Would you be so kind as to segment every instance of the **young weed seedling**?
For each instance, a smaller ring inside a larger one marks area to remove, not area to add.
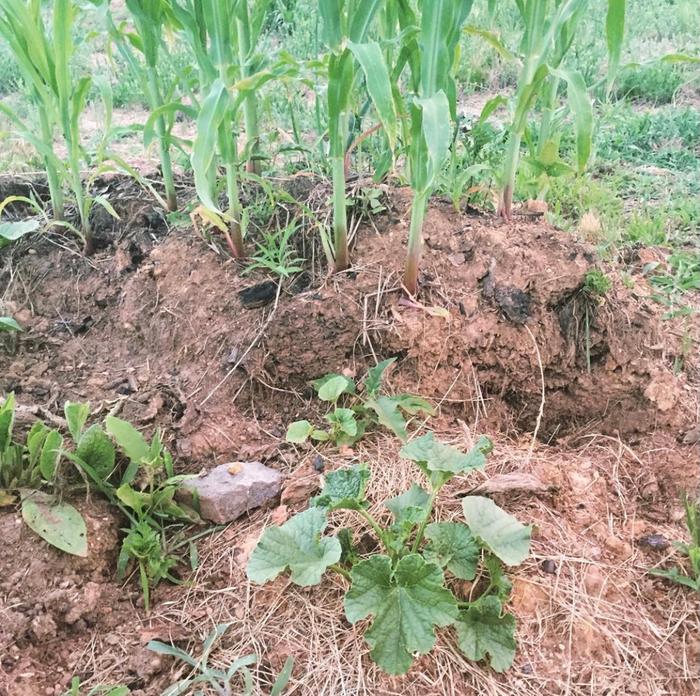
[[[159,654],[177,658],[191,667],[192,675],[173,684],[164,691],[162,696],[177,696],[192,693],[191,688],[197,684],[206,684],[222,696],[229,696],[234,693],[249,696],[254,693],[254,685],[253,676],[248,667],[258,661],[258,656],[252,653],[235,660],[225,671],[213,667],[208,664],[209,656],[217,641],[231,625],[225,622],[215,626],[204,641],[200,657],[196,658],[183,650],[172,645],[153,640],[147,644],[147,648]],[[270,696],[280,696],[290,679],[294,661],[290,655],[287,659],[270,692]],[[232,683],[238,674],[243,682],[243,691],[232,692]]]
[[[502,611],[511,586],[502,573],[501,562],[511,566],[520,564],[529,553],[531,531],[486,497],[472,496],[463,499],[462,506],[465,522],[432,522],[433,508],[440,489],[454,476],[484,468],[492,443],[483,436],[467,454],[441,442],[430,432],[404,445],[399,455],[415,463],[428,481],[428,489],[415,484],[405,493],[384,502],[394,521],[385,527],[370,512],[365,494],[371,473],[365,464],[328,473],[323,490],[309,508],[288,520],[283,526],[267,528],[251,555],[247,570],[249,580],[263,585],[289,569],[291,582],[300,586],[318,585],[327,569],[335,571],[351,583],[344,600],[345,616],[353,624],[371,615],[373,619],[365,634],[374,661],[389,674],[403,674],[409,670],[416,654],[427,654],[436,642],[435,628],[455,626],[459,648],[473,661],[489,656],[492,669],[502,672],[512,664],[515,647],[515,617]],[[371,527],[382,550],[363,558],[348,529],[336,535],[324,534],[332,511],[353,510]],[[445,570],[456,579],[478,582],[482,574],[489,577],[488,587],[475,598],[458,598],[445,583]]]
[[[668,569],[655,569],[650,571],[652,575],[662,577],[700,592],[700,501],[693,501],[686,496],[684,501],[686,523],[691,539],[690,543],[678,542],[673,545],[683,556],[689,558],[690,572],[681,566]]]
[[[333,408],[323,417],[331,426],[325,430],[314,427],[308,420],[296,421],[290,424],[287,431],[287,441],[299,444],[311,439],[320,442],[330,441],[339,446],[351,446],[362,437],[369,426],[380,425],[384,426],[405,442],[408,436],[404,414],[410,415],[423,414],[428,416],[436,414],[433,405],[421,397],[405,393],[391,396],[381,393],[384,374],[387,368],[395,362],[396,358],[391,358],[381,362],[369,370],[361,384],[362,390],[358,395],[357,384],[351,379],[341,374],[328,374],[312,383],[320,400],[329,403]],[[343,396],[348,403],[344,408],[338,405]]]

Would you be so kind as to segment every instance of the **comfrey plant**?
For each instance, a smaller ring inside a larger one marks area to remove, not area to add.
[[[308,509],[292,517],[283,526],[267,528],[251,555],[246,573],[251,581],[262,584],[289,570],[291,582],[300,586],[319,585],[326,570],[334,571],[350,582],[344,601],[345,615],[352,625],[370,616],[372,620],[364,634],[373,660],[388,674],[404,674],[411,666],[415,656],[429,653],[436,641],[435,629],[454,626],[460,650],[471,660],[489,659],[491,667],[500,673],[511,666],[515,652],[515,617],[502,609],[511,587],[500,565],[518,566],[529,554],[531,530],[485,497],[471,496],[462,500],[464,522],[432,522],[434,505],[440,489],[455,476],[484,468],[492,443],[483,436],[467,454],[441,442],[430,432],[404,445],[399,455],[415,463],[428,481],[427,488],[414,484],[408,491],[384,502],[393,519],[386,527],[370,513],[366,493],[371,471],[363,464],[327,473],[322,491]],[[348,528],[326,535],[330,513],[348,509],[359,515],[372,529],[382,549],[370,555],[361,555]],[[446,582],[446,577],[473,582],[471,594],[465,599]]]

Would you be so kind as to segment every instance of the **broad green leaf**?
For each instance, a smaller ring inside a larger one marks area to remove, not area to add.
[[[508,62],[512,62],[516,61],[516,57],[504,44],[498,34],[472,25],[468,25],[464,28],[464,32],[469,35],[477,36],[484,40],[487,44],[497,52],[501,58]]]
[[[567,93],[569,104],[574,120],[576,139],[577,165],[579,173],[583,172],[590,156],[592,146],[593,126],[593,109],[585,81],[580,72],[563,68],[559,68],[551,73],[567,82]]]
[[[291,423],[288,427],[286,435],[286,440],[291,443],[299,444],[303,443],[307,440],[314,430],[314,428],[308,420],[300,420]]]
[[[40,225],[38,220],[32,219],[28,220],[3,222],[0,223],[0,248],[5,245],[20,238],[25,235],[38,229]]]
[[[76,403],[66,402],[64,409],[64,413],[67,423],[69,431],[75,443],[79,441],[83,428],[89,415],[90,410],[89,403]]]
[[[398,407],[398,405],[392,397],[384,396],[377,396],[366,401],[365,406],[376,414],[379,423],[393,432],[398,438],[404,442],[407,440],[408,434],[406,430],[406,422]]]
[[[402,410],[410,415],[415,415],[421,413],[430,416],[436,415],[436,411],[433,405],[427,400],[418,396],[410,394],[401,394],[391,397],[393,400]]]
[[[63,444],[63,437],[58,430],[52,430],[47,433],[43,443],[39,460],[39,468],[44,479],[48,481],[52,481],[55,475],[57,466],[61,456],[61,448]]]
[[[354,43],[350,41],[347,45],[359,63],[364,73],[367,90],[374,105],[388,139],[390,150],[394,149],[397,136],[398,122],[389,73],[380,45],[374,42],[366,43]]]
[[[38,464],[42,449],[49,430],[45,424],[41,421],[35,422],[27,436],[26,446],[29,459],[31,469]]]
[[[370,471],[364,463],[350,467],[330,472],[325,475],[324,487],[319,496],[314,499],[314,505],[330,510],[343,509],[358,509],[363,507],[366,489],[370,476]]]
[[[401,523],[408,520],[411,524],[416,524],[423,520],[426,512],[429,495],[422,487],[414,483],[408,491],[385,502],[385,507],[387,507],[393,515],[395,523]]]
[[[147,493],[135,490],[130,484],[122,484],[116,491],[116,496],[123,504],[132,509],[140,516],[146,508],[150,507],[152,500],[152,496]]]
[[[343,433],[353,438],[358,434],[358,424],[355,417],[355,412],[350,409],[344,408],[336,408],[335,410],[323,417],[330,423],[337,425]]]
[[[382,385],[385,370],[395,362],[397,358],[393,357],[380,362],[380,363],[368,370],[363,382],[365,393],[369,396],[375,396],[378,392]]]
[[[113,416],[107,416],[105,423],[106,432],[113,437],[117,444],[131,462],[140,464],[143,460],[147,458],[149,453],[149,446],[141,433],[128,422]]]
[[[0,408],[0,455],[10,446],[12,439],[12,435],[14,420],[15,396],[13,392],[10,392]]]
[[[313,383],[320,399],[327,402],[336,403],[338,399],[343,393],[355,393],[355,385],[352,380],[342,375],[335,374],[331,374],[323,377]]]
[[[532,527],[523,525],[515,518],[496,505],[491,499],[480,496],[468,496],[463,499],[462,505],[467,524],[471,530],[472,534],[480,539],[486,547],[507,565],[519,565],[528,556]]]
[[[515,635],[515,617],[511,614],[501,615],[501,603],[496,597],[488,596],[480,600],[468,609],[460,612],[459,616],[455,623],[459,647],[469,659],[476,661],[480,660],[489,655],[491,667],[497,672],[503,672],[511,666],[514,658],[516,646]]]
[[[448,569],[455,577],[465,580],[473,580],[476,574],[477,565],[481,554],[481,550],[468,527],[462,523],[445,522],[441,523],[431,523],[426,527],[425,536],[430,542],[424,550],[424,557],[428,560]]]
[[[469,453],[465,454],[453,447],[437,440],[431,431],[425,435],[415,439],[403,447],[400,452],[400,456],[415,462],[430,479],[434,486],[441,485],[455,475],[477,469],[483,469],[486,463],[486,456],[492,451],[492,442],[486,437],[482,435]]]
[[[0,316],[0,331],[15,332],[22,331],[22,327],[14,318],[7,316]]]
[[[326,511],[322,508],[313,507],[293,517],[280,527],[271,527],[266,530],[251,555],[247,569],[247,578],[253,582],[261,584],[273,579],[288,568],[291,572],[290,580],[301,587],[319,584],[323,574],[329,566],[339,561],[341,554],[341,546],[337,537],[320,537],[327,525]]]
[[[372,649],[371,656],[378,665],[389,674],[403,674],[410,668],[415,653],[424,654],[430,651],[435,643],[435,627],[450,625],[458,615],[457,604],[451,592],[444,587],[444,576],[439,566],[426,562],[419,554],[410,554],[400,559],[393,572],[390,557],[383,555],[377,555],[355,565],[351,570],[352,586],[346,594],[344,603],[346,617],[352,624],[372,614],[375,618],[365,634],[365,638]]]
[[[94,424],[83,433],[75,452],[76,456],[93,468],[96,473],[101,479],[106,481],[115,468],[115,449],[111,440],[98,424]]]
[[[33,491],[22,495],[22,516],[26,524],[41,537],[50,544],[58,549],[70,554],[83,557],[87,557],[87,532],[85,522],[82,516],[71,504],[53,502],[50,496]]]

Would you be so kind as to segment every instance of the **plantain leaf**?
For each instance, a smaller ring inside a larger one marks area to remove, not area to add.
[[[83,557],[87,557],[87,532],[85,522],[81,514],[71,505],[67,503],[55,503],[50,496],[34,491],[22,494],[22,516],[26,524],[42,538],[53,546],[69,554]]]
[[[90,408],[88,403],[77,403],[67,402],[64,406],[64,413],[67,423],[68,429],[73,439],[76,444],[80,439],[81,433],[89,415]]]
[[[44,439],[39,459],[39,467],[41,474],[45,480],[52,481],[55,475],[58,463],[61,456],[61,448],[63,444],[63,436],[56,430],[50,430]]]

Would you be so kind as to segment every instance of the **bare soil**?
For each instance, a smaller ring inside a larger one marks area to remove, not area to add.
[[[505,473],[533,474],[548,491],[514,490],[493,497],[536,528],[533,558],[516,572],[512,609],[518,617],[520,647],[513,670],[500,677],[459,657],[449,635],[403,679],[386,679],[371,665],[360,635],[342,617],[338,582],[303,592],[281,580],[263,588],[250,587],[244,577],[245,558],[271,513],[262,510],[199,543],[200,566],[182,587],[159,585],[147,617],[134,579],[121,588],[113,579],[121,524],[100,500],[78,501],[89,522],[90,556],[79,560],[53,551],[24,527],[16,510],[0,509],[0,532],[7,543],[0,564],[0,694],[61,694],[74,674],[93,684],[122,682],[139,694],[159,694],[182,669],[143,648],[154,637],[195,648],[216,621],[234,622],[215,658],[222,663],[253,650],[263,657],[257,675],[263,685],[291,653],[297,659],[290,694],[540,694],[692,694],[699,689],[698,601],[690,592],[650,578],[645,572],[674,554],[641,547],[637,541],[650,532],[683,538],[679,494],[698,487],[698,449],[684,435],[697,425],[698,363],[686,346],[696,328],[680,319],[663,321],[642,273],[644,258],[625,258],[625,283],[617,265],[602,265],[588,245],[538,220],[523,217],[510,224],[434,201],[426,221],[421,293],[416,302],[403,300],[400,283],[408,220],[408,194],[400,189],[386,191],[386,212],[361,226],[350,272],[326,278],[315,258],[301,275],[278,288],[261,272],[248,275],[189,228],[171,229],[142,193],[116,178],[104,184],[122,219],[96,219],[99,252],[86,260],[65,237],[34,238],[0,251],[2,302],[26,329],[0,346],[0,390],[15,392],[20,403],[60,413],[64,400],[90,400],[95,416],[113,409],[146,430],[164,426],[182,471],[191,472],[236,459],[259,459],[289,475],[287,506],[300,508],[320,481],[311,464],[317,452],[287,446],[283,435],[290,420],[318,415],[309,381],[333,370],[359,375],[376,360],[397,356],[389,387],[422,394],[441,406],[430,427],[464,447],[476,433],[489,433],[497,443],[486,478]],[[378,506],[414,476],[398,458],[395,444],[377,433],[345,452],[322,451],[328,468],[363,459],[375,467],[372,494]],[[614,286],[602,299],[585,292],[586,274],[595,267],[605,271]],[[475,479],[444,495],[441,514],[456,515],[459,495],[480,482]]]

